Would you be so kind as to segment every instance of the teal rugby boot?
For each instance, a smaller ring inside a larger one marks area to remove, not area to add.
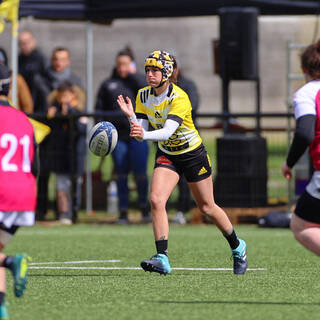
[[[164,254],[157,254],[148,259],[149,260],[144,260],[141,262],[141,266],[144,271],[155,272],[166,275],[170,273],[171,272],[171,268],[168,257]]]
[[[234,262],[233,268],[234,274],[238,274],[237,275],[246,273],[247,267],[247,247],[245,241],[241,239],[239,239],[239,245],[236,249],[232,250],[232,254]]]

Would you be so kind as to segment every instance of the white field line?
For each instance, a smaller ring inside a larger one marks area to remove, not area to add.
[[[139,267],[60,267],[40,266],[30,266],[29,269],[40,269],[69,270],[143,270]],[[197,271],[231,271],[234,269],[230,268],[188,268],[178,267],[176,268],[172,268],[172,270]],[[247,271],[265,271],[268,269],[264,268],[248,268]]]
[[[73,261],[55,262],[37,262],[28,264],[31,266],[34,265],[46,265],[63,264],[74,264],[91,263],[108,263],[121,262],[121,260],[90,260],[88,261]]]

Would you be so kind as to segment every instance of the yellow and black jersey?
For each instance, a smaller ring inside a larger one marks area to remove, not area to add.
[[[136,109],[135,111],[137,118],[143,119],[147,119],[154,129],[162,129],[166,120],[171,119],[178,122],[179,126],[172,136],[167,141],[158,141],[158,146],[160,150],[167,154],[176,155],[185,153],[193,150],[201,145],[202,140],[194,125],[191,114],[192,108],[188,95],[180,88],[174,84],[170,83],[168,89],[159,96],[155,96],[154,89],[150,86],[140,89],[138,92],[136,100]]]

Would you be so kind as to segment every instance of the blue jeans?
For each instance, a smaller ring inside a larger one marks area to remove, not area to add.
[[[117,144],[112,154],[115,167],[115,171],[117,176],[117,183],[119,203],[119,207],[120,211],[128,210],[129,202],[128,175],[131,170],[134,175],[136,183],[140,208],[146,208],[147,206],[148,185],[147,168],[147,162],[149,150],[147,141],[139,142],[135,139],[130,139],[130,141],[126,141],[118,140]]]

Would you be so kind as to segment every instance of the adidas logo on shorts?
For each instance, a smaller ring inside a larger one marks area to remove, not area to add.
[[[198,175],[201,175],[207,173],[207,171],[205,167],[203,167],[199,170]]]

